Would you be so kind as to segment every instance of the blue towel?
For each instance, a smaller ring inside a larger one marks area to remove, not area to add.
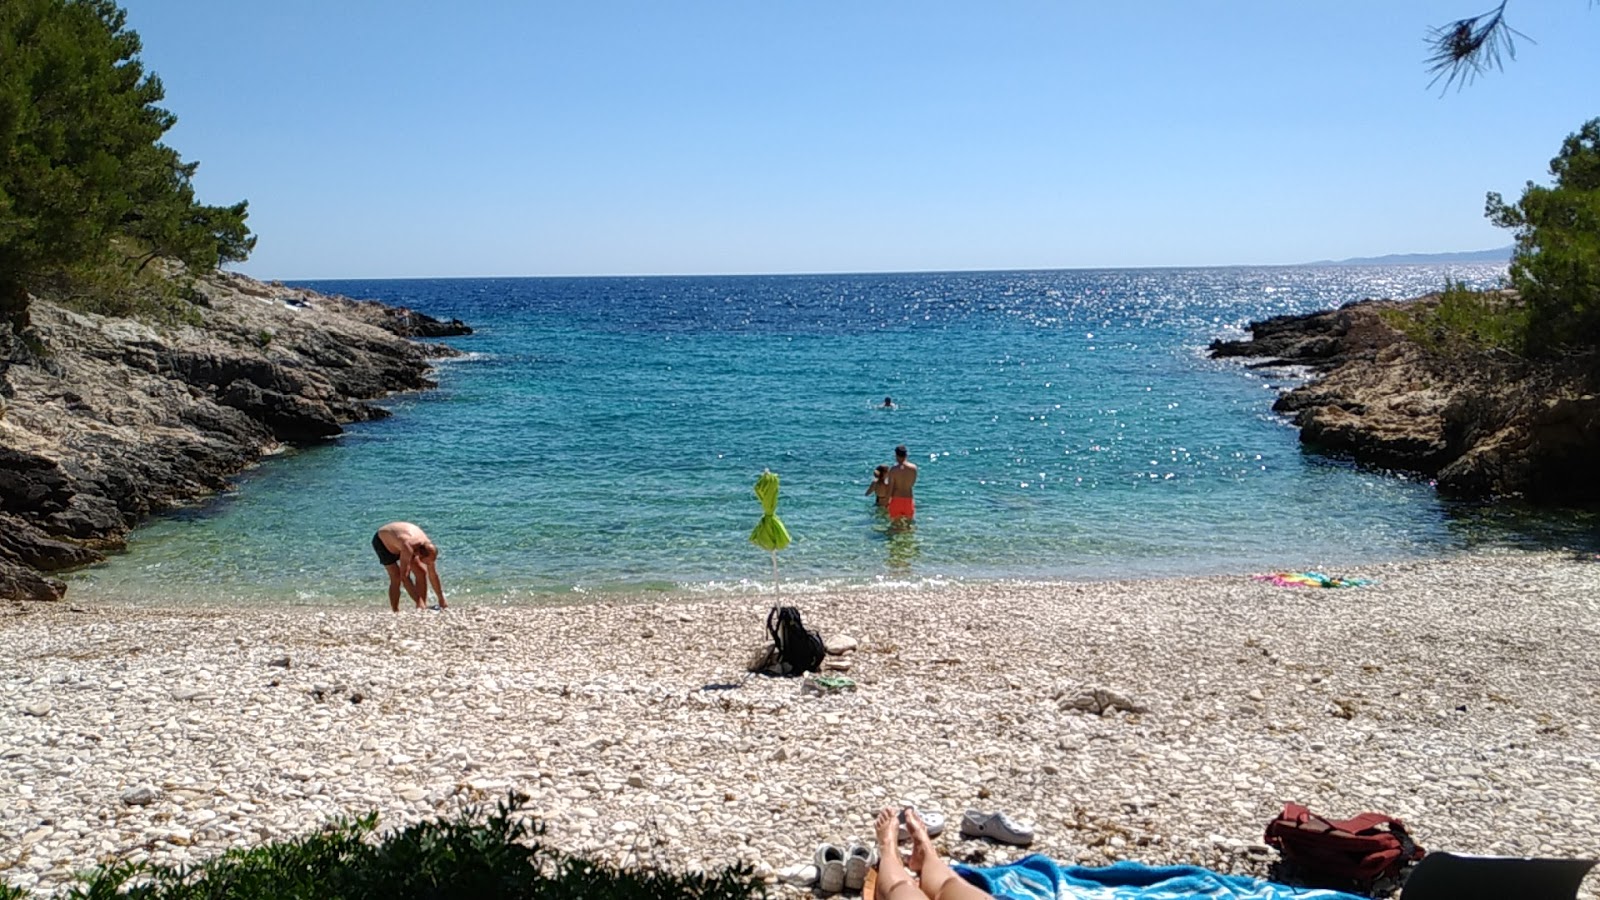
[[[961,865],[952,867],[964,878],[1003,900],[1182,900],[1186,898],[1211,898],[1215,900],[1366,900],[1359,896],[1334,890],[1289,887],[1248,876],[1225,875],[1194,866],[1152,867],[1126,860],[1107,867],[1061,866],[1045,856],[1036,853],[1009,865],[978,868]]]

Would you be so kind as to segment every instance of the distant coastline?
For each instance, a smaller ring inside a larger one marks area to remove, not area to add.
[[[1508,264],[1514,248],[1508,245],[1502,248],[1448,253],[1417,253],[1291,263],[1263,262],[1239,263],[1108,265],[1056,265],[961,269],[896,269],[874,270],[756,271],[617,273],[557,273],[479,275],[409,275],[290,277],[260,273],[244,276],[258,280],[321,291],[338,291],[350,284],[368,285],[379,282],[546,281],[582,281],[672,279],[823,278],[954,275],[961,276],[1030,273],[1134,271],[1178,271],[1305,268],[1339,266],[1370,266],[1468,264]]]
[[[1375,257],[1360,257],[1337,260],[1322,260],[1302,264],[1310,266],[1418,265],[1493,263],[1509,263],[1514,247],[1508,245],[1504,247],[1475,251],[1444,253],[1424,253],[1392,254]]]

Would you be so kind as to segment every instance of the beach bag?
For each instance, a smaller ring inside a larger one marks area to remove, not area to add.
[[[826,652],[823,640],[816,631],[805,628],[800,612],[795,606],[776,606],[769,612],[766,625],[773,644],[768,671],[784,676],[797,676],[806,672],[818,671]]]
[[[1401,820],[1379,813],[1367,812],[1346,820],[1332,820],[1316,815],[1300,804],[1286,803],[1283,812],[1267,825],[1264,842],[1279,849],[1284,860],[1325,876],[1352,880],[1367,888],[1380,877],[1395,876],[1405,864],[1421,859],[1426,851],[1411,840]]]

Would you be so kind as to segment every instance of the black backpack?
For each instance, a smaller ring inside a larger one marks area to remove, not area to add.
[[[773,649],[769,654],[770,663],[767,670],[773,674],[795,676],[808,672],[818,671],[826,652],[823,640],[816,631],[805,628],[799,609],[792,606],[775,606],[768,614],[766,626],[773,643]]]

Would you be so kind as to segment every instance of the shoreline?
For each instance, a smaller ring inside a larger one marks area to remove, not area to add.
[[[1195,567],[1190,559],[1179,559],[1165,567],[1131,572],[1119,571],[1108,561],[1104,569],[1075,573],[958,574],[913,572],[862,576],[837,575],[817,577],[783,575],[779,594],[801,601],[811,597],[859,596],[1016,586],[1080,585],[1107,582],[1147,582],[1312,570],[1354,576],[1369,568],[1429,562],[1447,564],[1454,559],[1528,553],[1580,556],[1591,552],[1557,540],[1541,540],[1535,549],[1503,542],[1486,542],[1470,547],[1433,547],[1411,553],[1375,552],[1370,556],[1344,559],[1337,563],[1285,556],[1275,565],[1251,565],[1240,559]],[[615,583],[548,590],[523,587],[467,585],[447,574],[446,585],[449,602],[493,608],[538,608],[611,603],[689,603],[744,598],[770,600],[774,595],[771,577],[726,578],[688,583]],[[180,611],[191,609],[229,609],[361,610],[383,604],[384,578],[376,567],[359,587],[338,586],[325,592],[304,591],[292,598],[268,590],[252,595],[231,595],[214,585],[207,591],[185,585],[180,598],[150,596],[157,589],[140,583],[134,592],[115,584],[102,588],[80,579],[93,568],[67,573],[72,593],[66,604]]]
[[[877,808],[907,799],[957,820],[965,808],[1002,809],[1038,828],[1035,849],[1063,862],[1191,863],[1261,875],[1276,857],[1259,844],[1262,828],[1288,799],[1341,818],[1370,808],[1402,817],[1427,849],[1515,855],[1592,855],[1600,820],[1589,804],[1600,788],[1600,594],[1600,563],[1558,553],[1510,551],[1370,566],[1375,585],[1343,590],[1279,588],[1241,576],[1082,582],[998,583],[797,598],[811,628],[860,642],[844,659],[857,691],[817,697],[792,679],[745,678],[744,662],[764,644],[765,594],[547,606],[460,606],[443,615],[394,615],[376,608],[169,608],[69,603],[0,606],[0,647],[14,664],[0,682],[0,879],[43,891],[62,887],[72,872],[112,858],[187,863],[236,847],[304,833],[337,816],[378,810],[386,828],[523,790],[557,848],[680,868],[747,861],[772,878],[809,862],[818,843],[868,840]],[[956,858],[979,864],[1013,861],[1026,851],[959,839],[953,827],[937,843]],[[1113,690],[1149,711],[1098,716],[1071,707],[1081,692]],[[155,794],[146,806],[123,802],[124,792],[147,784]],[[780,881],[775,897],[809,895]],[[1594,875],[1581,897],[1600,898]]]

